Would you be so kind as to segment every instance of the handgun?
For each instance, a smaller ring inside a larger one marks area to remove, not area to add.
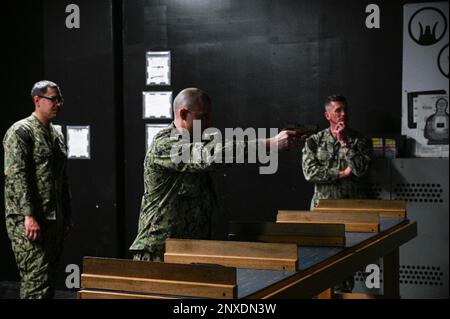
[[[299,135],[309,135],[307,136],[317,133],[319,130],[319,126],[314,124],[310,124],[302,125],[292,123],[288,123],[283,129],[284,130],[292,130],[296,131]]]

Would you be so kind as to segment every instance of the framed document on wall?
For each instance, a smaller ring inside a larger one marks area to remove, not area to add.
[[[149,150],[153,141],[153,139],[158,132],[169,125],[165,124],[146,124],[145,130],[146,138],[146,152]]]
[[[172,119],[172,92],[166,92],[143,92],[143,119]]]
[[[146,85],[163,86],[167,86],[171,85],[171,74],[170,70],[171,64],[171,56],[170,51],[150,51],[146,53]]]
[[[70,159],[90,159],[90,126],[67,126],[67,135],[68,157]]]

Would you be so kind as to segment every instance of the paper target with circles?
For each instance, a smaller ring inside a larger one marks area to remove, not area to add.
[[[448,157],[448,144],[443,146],[444,142],[449,140],[430,131],[431,138],[424,138],[424,134],[426,125],[425,121],[429,117],[426,113],[428,102],[435,99],[439,96],[448,96],[448,63],[449,23],[448,2],[430,2],[426,3],[404,4],[403,49],[402,112],[402,134],[406,135],[417,142],[413,156],[424,157]]]
[[[439,53],[438,58],[438,66],[439,70],[442,74],[444,76],[448,79],[449,75],[449,44],[447,44],[447,45],[443,47]]]
[[[447,30],[448,24],[446,15],[438,7],[428,6],[419,9],[410,17],[408,25],[408,32],[411,39],[419,45],[423,46],[427,46],[436,44],[444,37]]]

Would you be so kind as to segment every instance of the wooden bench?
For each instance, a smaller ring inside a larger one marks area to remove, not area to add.
[[[378,200],[356,199],[320,199],[317,207],[312,210],[316,212],[324,211],[328,212],[337,211],[344,211],[367,212],[376,212],[382,217],[406,217],[406,202],[401,200]]]
[[[178,296],[213,298],[236,298],[237,294],[236,273],[236,268],[226,267],[215,265],[189,265],[119,259],[84,257],[83,262],[83,272],[81,278],[82,289],[78,294],[78,299],[115,299],[119,298],[160,299],[169,299]]]
[[[345,225],[334,223],[335,224],[317,223],[313,224],[309,223],[280,223],[258,222],[230,222],[229,227],[229,240],[239,240],[278,243],[294,243],[301,246],[334,246],[341,247],[345,246]]]
[[[164,261],[174,263],[198,263],[219,264],[225,266],[240,268],[284,270],[296,271],[298,264],[298,253],[296,244],[270,243],[245,242],[231,241],[199,240],[176,239],[166,239],[166,251],[164,255]]]
[[[366,212],[344,211],[312,211],[279,210],[277,216],[277,223],[288,223],[311,224],[328,224],[332,223],[341,224],[345,224],[345,232],[379,232],[380,228],[380,220],[378,212]]]

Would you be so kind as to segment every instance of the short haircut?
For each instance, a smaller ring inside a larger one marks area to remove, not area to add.
[[[173,111],[175,116],[182,107],[186,108],[187,110],[191,110],[194,105],[200,102],[203,105],[211,106],[211,100],[208,94],[202,90],[197,88],[186,88],[179,93],[175,98],[173,104]]]
[[[51,81],[46,80],[42,80],[34,84],[31,91],[31,97],[43,95],[47,93],[47,89],[50,88],[55,88],[59,90],[57,91],[60,91],[59,86],[55,83]]]
[[[324,103],[325,110],[328,111],[328,105],[332,102],[340,102],[347,106],[347,101],[345,97],[342,95],[334,94],[327,97]]]

